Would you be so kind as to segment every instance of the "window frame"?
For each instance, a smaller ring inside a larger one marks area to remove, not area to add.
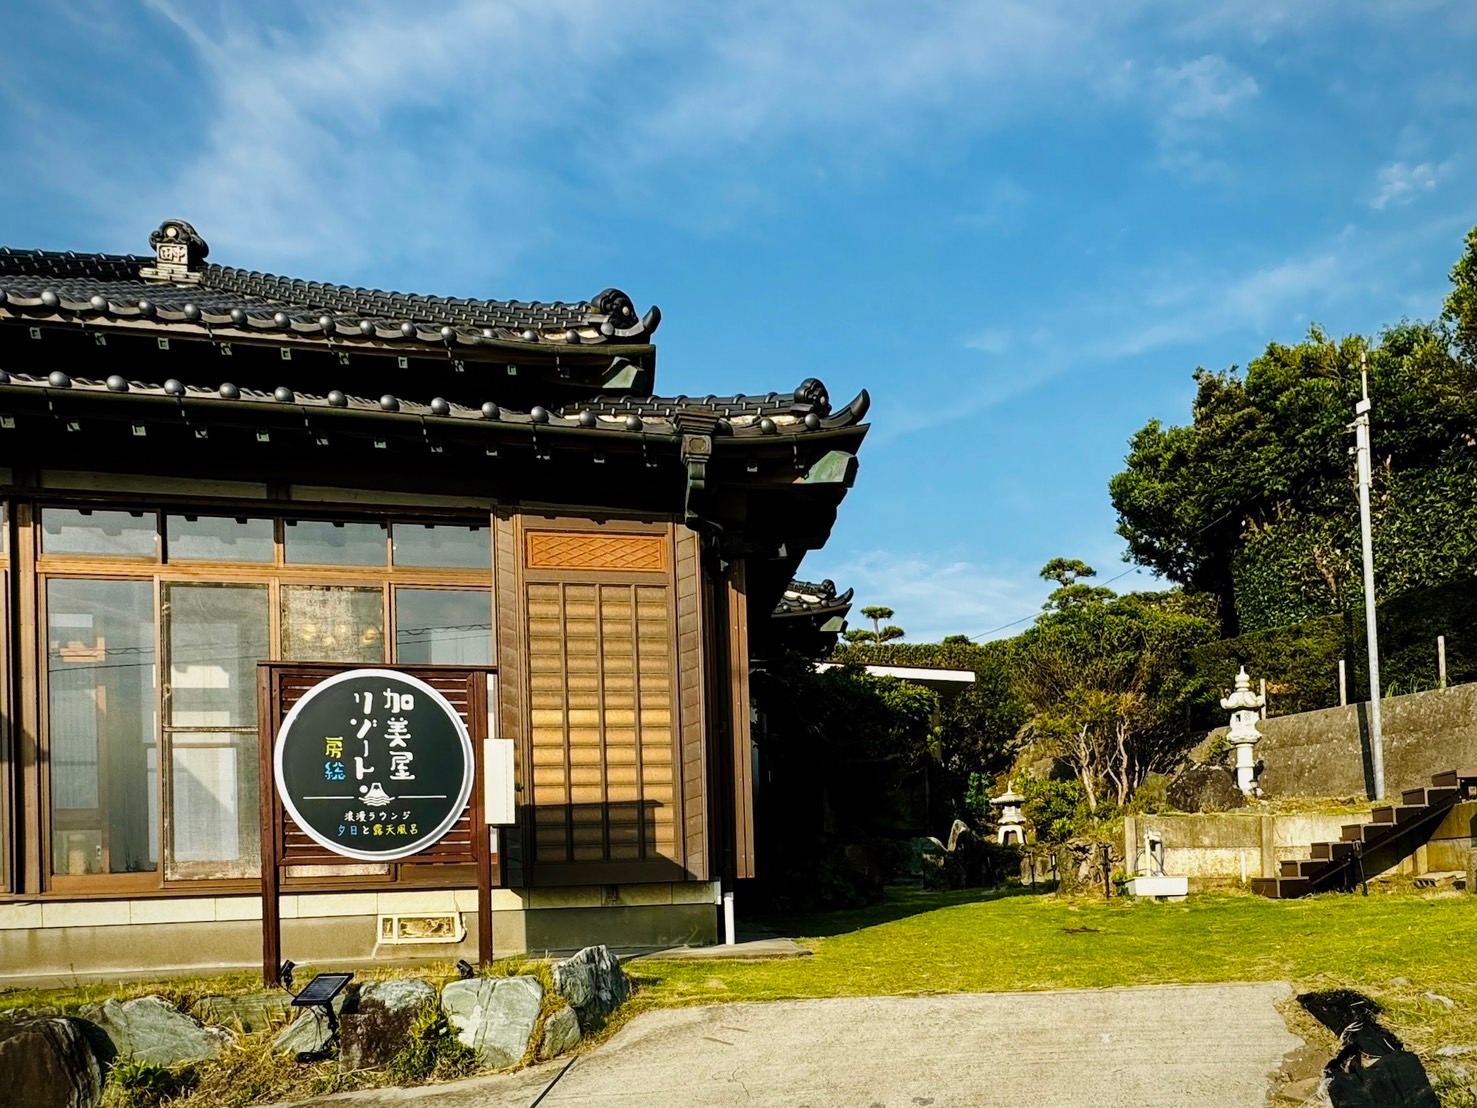
[[[31,505],[31,574],[26,586],[35,589],[36,624],[29,643],[22,641],[21,629],[7,619],[11,649],[26,651],[35,667],[37,738],[40,768],[38,783],[38,826],[25,829],[38,837],[39,886],[43,894],[72,897],[212,895],[260,890],[260,878],[168,876],[167,852],[174,832],[171,785],[174,729],[166,718],[170,666],[163,602],[168,585],[254,585],[267,587],[269,659],[282,662],[282,587],[292,585],[371,588],[380,590],[386,665],[398,664],[395,592],[398,587],[484,591],[494,632],[492,668],[497,654],[495,568],[396,566],[392,556],[395,524],[438,524],[478,526],[486,537],[493,567],[495,530],[490,512],[462,513],[344,510],[328,504],[295,504],[278,501],[221,504],[170,497],[141,504],[137,498],[72,497],[39,495]],[[153,590],[156,679],[154,693],[157,736],[158,867],[140,874],[52,874],[53,821],[47,657],[47,587],[52,579],[151,581]],[[156,554],[152,560],[128,555],[42,553],[42,515],[48,507],[154,512],[156,520]],[[174,515],[270,518],[273,522],[273,561],[168,561],[167,518]],[[286,519],[377,523],[385,526],[385,562],[381,565],[322,565],[285,561]],[[382,881],[392,887],[399,883],[399,868],[393,864],[383,878],[315,876],[284,880],[292,889],[335,888],[346,882]],[[0,819],[7,819],[12,782],[0,777]],[[8,890],[16,870],[0,858],[0,896]],[[474,884],[474,876],[447,873],[442,885]],[[0,837],[0,852],[11,854],[16,837]],[[0,581],[7,578],[9,560],[0,555]],[[0,687],[0,712],[10,703],[6,689]],[[8,614],[8,592],[0,607]],[[6,524],[13,527],[13,507]]]

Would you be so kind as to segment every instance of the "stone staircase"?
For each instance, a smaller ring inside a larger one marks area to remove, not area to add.
[[[1399,804],[1374,808],[1371,823],[1344,825],[1340,842],[1313,843],[1310,858],[1280,862],[1280,876],[1251,880],[1252,891],[1273,899],[1291,899],[1319,892],[1341,892],[1354,890],[1364,876],[1378,874],[1396,865],[1427,841],[1457,801],[1477,799],[1477,769],[1447,771],[1433,776],[1430,786],[1402,791]]]

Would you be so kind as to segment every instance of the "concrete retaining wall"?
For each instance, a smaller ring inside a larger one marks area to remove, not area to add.
[[[1144,835],[1151,831],[1161,835],[1165,846],[1165,869],[1168,874],[1190,877],[1193,887],[1240,880],[1244,862],[1246,877],[1274,877],[1281,861],[1309,858],[1313,842],[1338,841],[1344,825],[1370,822],[1371,814],[1319,814],[1265,815],[1244,811],[1224,813],[1151,815],[1125,818],[1124,847],[1130,870],[1144,869]],[[1426,844],[1394,871],[1416,876],[1428,872],[1467,871],[1471,852],[1477,849],[1477,800],[1456,804]]]
[[[1264,738],[1256,746],[1256,756],[1265,764],[1259,783],[1266,796],[1373,796],[1373,780],[1369,762],[1368,703],[1361,703],[1340,708],[1269,718],[1257,724]],[[1385,772],[1388,796],[1396,796],[1400,790],[1427,785],[1432,774],[1455,768],[1477,767],[1477,683],[1382,700]]]

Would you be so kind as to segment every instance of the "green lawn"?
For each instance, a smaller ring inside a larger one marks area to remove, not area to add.
[[[1477,980],[1477,898],[1454,893],[1426,896],[1412,894],[1334,895],[1279,902],[1251,896],[1198,895],[1181,904],[1116,899],[1111,902],[1030,894],[930,893],[896,890],[878,907],[778,922],[778,927],[815,951],[809,959],[768,962],[642,962],[636,967],[655,1000],[672,1001],[1016,990],[1273,979],[1307,982],[1326,976],[1346,985],[1383,983],[1395,977],[1434,983],[1468,983]]]

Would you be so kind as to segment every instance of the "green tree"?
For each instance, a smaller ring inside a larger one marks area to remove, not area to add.
[[[1376,573],[1383,596],[1448,580],[1477,556],[1477,502],[1466,492],[1477,469],[1472,429],[1477,425],[1477,387],[1473,369],[1452,356],[1445,331],[1430,324],[1403,323],[1386,330],[1373,345],[1357,336],[1335,341],[1315,327],[1299,345],[1272,344],[1244,370],[1196,371],[1197,389],[1190,426],[1167,427],[1153,420],[1132,437],[1126,469],[1110,480],[1110,492],[1131,559],[1188,588],[1216,595],[1225,633],[1232,635],[1342,610],[1361,601],[1357,511],[1348,425],[1360,393],[1360,354],[1367,351],[1375,413],[1373,429]]]
[[[1056,558],[1046,564],[1040,572],[1041,578],[1058,582],[1059,588],[1050,595],[1043,608],[1050,610],[1091,603],[1110,598],[1115,594],[1106,588],[1081,584],[1084,579],[1096,576],[1095,569],[1081,560]]]
[[[958,817],[977,820],[986,812],[967,800],[972,778],[990,781],[1008,769],[1018,752],[1018,734],[1027,716],[1011,685],[1011,640],[976,643],[963,636],[951,636],[942,643],[916,643],[856,644],[839,647],[833,658],[837,661],[865,664],[938,668],[972,671],[976,678],[960,692],[940,699],[932,741],[935,760],[943,773],[936,780]]]
[[[1445,301],[1442,319],[1449,329],[1452,342],[1462,359],[1470,366],[1477,366],[1477,228],[1473,228],[1465,238],[1465,252],[1449,273],[1453,287]]]
[[[892,619],[895,613],[892,609],[884,606],[870,606],[862,609],[860,613],[874,624],[871,631],[859,629],[846,632],[843,637],[849,642],[858,644],[863,643],[881,644],[903,638],[905,634],[903,629],[895,625],[883,626],[884,621]]]
[[[1216,637],[1216,627],[1206,600],[1180,592],[1115,594],[1106,589],[1093,589],[1093,596],[1083,597],[1075,580],[1053,594],[1047,608],[1030,629],[1014,640],[1011,652],[1011,682],[1027,716],[1019,736],[1038,752],[1061,758],[1080,782],[1090,813],[1108,796],[1123,804],[1149,772],[1167,767],[1190,743],[1189,710],[1202,693],[1198,679],[1188,676],[1187,651]]]

